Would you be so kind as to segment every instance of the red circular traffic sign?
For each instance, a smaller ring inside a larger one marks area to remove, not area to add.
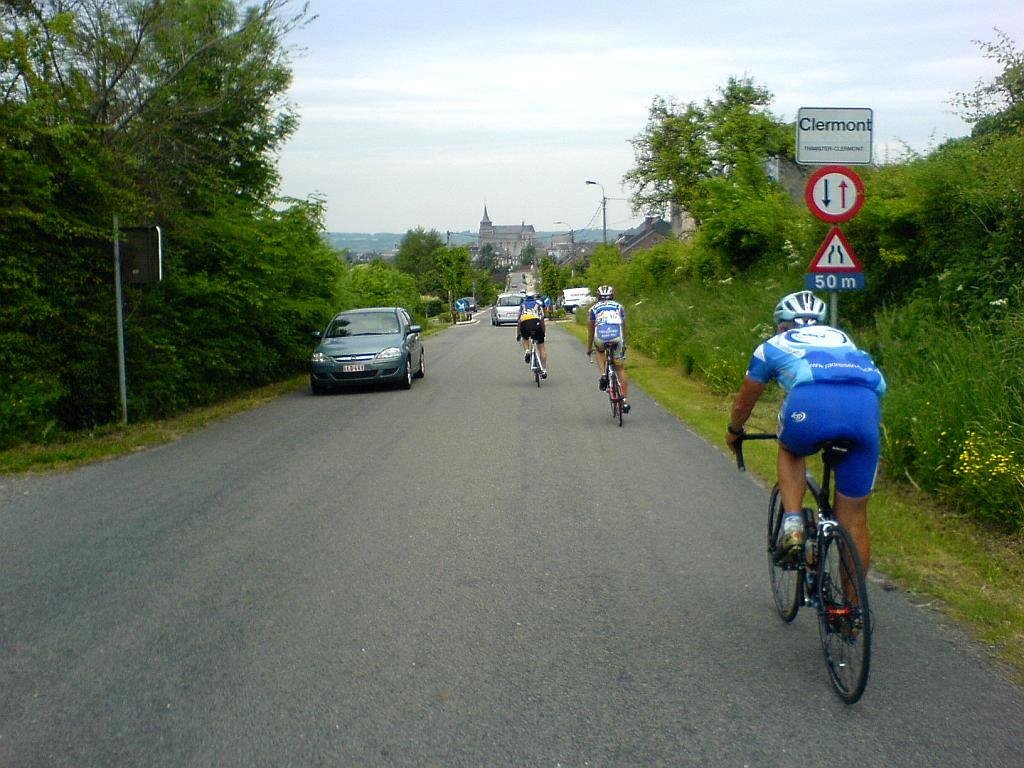
[[[839,223],[851,219],[858,213],[864,202],[864,186],[859,176],[847,167],[835,165],[821,167],[815,171],[808,180],[805,192],[805,200],[812,214],[821,220],[832,223]]]

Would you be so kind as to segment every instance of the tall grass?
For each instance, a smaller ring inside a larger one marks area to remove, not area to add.
[[[727,278],[722,280],[711,280],[697,284],[685,283],[651,293],[628,306],[630,343],[656,359],[678,366],[685,374],[699,377],[717,394],[735,391],[744,374],[750,354],[758,343],[772,334],[771,313],[782,287],[777,281],[739,281]]]
[[[928,491],[975,520],[1017,531],[1024,527],[1024,316],[1011,314],[970,325],[952,313],[944,316],[933,304],[919,301],[877,313],[871,326],[852,329],[844,324],[841,301],[839,324],[874,355],[890,386],[883,404],[882,470],[892,477]],[[700,379],[719,395],[737,391],[753,348],[774,333],[770,315],[780,295],[802,288],[802,266],[792,266],[731,278],[684,279],[619,297],[627,305],[630,344],[659,361],[673,365],[686,374]],[[648,286],[652,282],[629,272],[644,268],[633,264],[616,276],[622,285]]]
[[[884,406],[884,456],[888,471],[946,499],[952,506],[978,520],[1018,530],[1024,525],[1024,315],[1011,315],[983,324],[965,326],[956,317],[945,317],[913,304],[897,310],[880,313],[868,338],[891,387]]]

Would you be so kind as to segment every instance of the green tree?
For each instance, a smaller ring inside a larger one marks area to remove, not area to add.
[[[773,96],[766,88],[758,85],[749,77],[741,78],[730,77],[725,86],[720,88],[718,97],[715,101],[707,100],[703,110],[707,124],[707,134],[710,141],[712,162],[709,178],[727,176],[736,184],[761,189],[768,185],[768,178],[764,171],[764,164],[767,158],[774,156],[794,157],[795,139],[792,129],[769,111]]]
[[[630,282],[628,278],[628,266],[617,247],[611,244],[601,244],[594,249],[586,274],[586,284],[595,296],[599,285],[608,284],[613,285],[619,293],[630,289]]]
[[[452,248],[447,248],[438,254],[437,259],[438,274],[442,288],[449,300],[454,300],[469,293],[471,289],[470,279],[471,271],[468,247],[463,246]]]
[[[492,244],[488,243],[481,247],[477,263],[480,270],[489,274],[496,270],[497,262],[496,254]]]
[[[698,182],[710,173],[712,162],[706,117],[701,107],[694,103],[682,105],[659,96],[654,99],[650,108],[647,124],[643,132],[631,141],[637,165],[624,175],[624,182],[633,188],[632,203],[634,212],[665,215],[672,207],[689,210],[697,205],[699,192]]]
[[[400,243],[395,262],[398,269],[414,277],[421,293],[441,295],[444,289],[439,272],[439,260],[446,249],[445,242],[436,230],[425,231],[422,227],[407,231]]]
[[[403,306],[415,315],[422,315],[421,301],[415,279],[392,266],[378,260],[368,265],[359,265],[350,269],[345,282],[345,287],[350,302],[345,308],[383,306]]]
[[[778,155],[792,157],[794,150],[792,131],[769,112],[772,94],[748,77],[732,78],[719,90],[717,100],[708,99],[701,107],[693,102],[683,106],[657,96],[651,105],[646,130],[632,140],[637,165],[624,175],[624,181],[633,188],[632,202],[634,211],[664,215],[674,207],[687,210],[699,221],[716,211],[719,202],[710,197],[715,188],[708,185],[711,180],[728,177],[729,183],[760,189],[770,185],[763,167],[768,157]]]
[[[996,42],[973,41],[982,51],[984,57],[993,60],[1002,67],[1001,73],[989,81],[979,80],[973,90],[955,94],[951,103],[959,109],[964,120],[975,125],[971,135],[978,137],[989,134],[1014,135],[1024,132],[1024,51],[1018,50],[1014,42],[1007,34],[996,28]]]
[[[266,0],[243,9],[231,0],[66,3],[53,0],[0,4],[0,288],[0,370],[28,396],[0,403],[1,440],[23,439],[110,420],[117,409],[116,359],[113,328],[112,215],[118,213],[123,224],[159,224],[164,232],[165,281],[157,286],[126,286],[126,341],[129,375],[129,412],[134,418],[164,413],[299,371],[306,349],[305,331],[334,305],[342,264],[323,246],[321,201],[276,201],[274,153],[296,124],[284,98],[291,77],[281,38],[303,15],[284,17],[285,0]]]

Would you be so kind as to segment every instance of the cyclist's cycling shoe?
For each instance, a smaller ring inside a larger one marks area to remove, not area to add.
[[[524,352],[524,362],[528,364],[531,362],[531,357],[530,352],[526,352],[525,354]]]
[[[540,375],[542,379],[546,379],[547,377],[547,373],[546,369],[541,368]]]
[[[786,515],[783,520],[783,524],[780,539],[775,554],[775,562],[780,563],[795,560],[801,556],[804,538],[803,521],[801,515]]]
[[[599,379],[599,389],[602,391],[606,391],[608,386],[608,376],[601,376]]]
[[[622,401],[622,409],[624,413],[629,413],[631,409],[631,407],[629,403],[624,399]]]

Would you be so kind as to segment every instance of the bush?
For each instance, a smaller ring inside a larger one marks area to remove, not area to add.
[[[875,329],[866,339],[890,385],[883,410],[884,435],[883,454],[890,474],[910,478],[915,484],[948,500],[954,507],[980,520],[1013,529],[1024,528],[1024,383],[1019,372],[1024,369],[1024,316],[1011,314],[987,324],[964,325],[960,317],[937,312],[934,307],[921,301],[879,314]]]
[[[8,448],[20,442],[44,442],[58,426],[52,414],[55,408],[65,393],[56,377],[39,374],[34,374],[27,377],[16,379],[6,375],[0,375],[0,388],[6,395],[0,399],[0,449]]]
[[[752,189],[739,186],[726,179],[716,179],[707,183],[710,199],[709,208],[714,214],[705,219],[697,237],[699,247],[714,255],[725,272],[749,270],[763,260],[782,264],[790,254],[794,243],[802,244],[808,220],[808,214],[778,187],[767,186],[763,189]]]

